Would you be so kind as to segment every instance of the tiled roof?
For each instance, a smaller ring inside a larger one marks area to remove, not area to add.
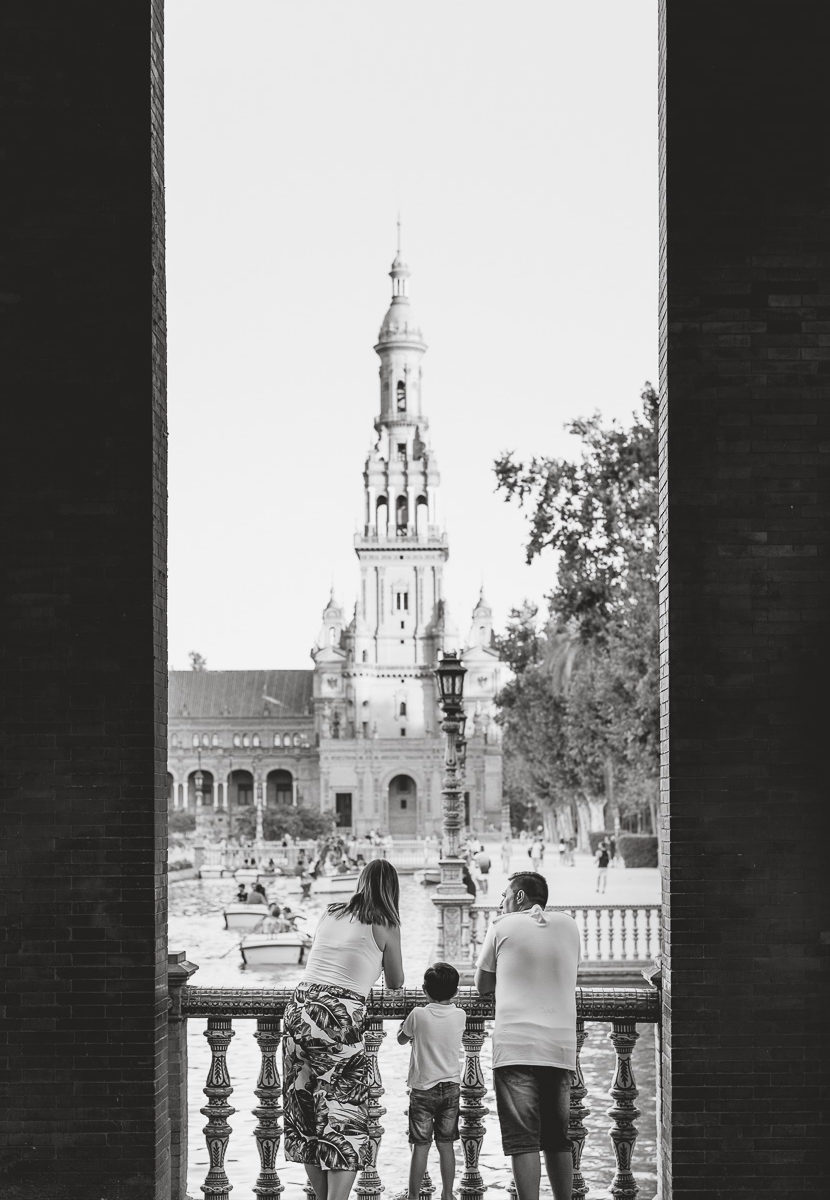
[[[275,670],[199,671],[170,671],[168,708],[170,719],[185,718],[261,718],[267,705],[274,717],[308,715],[312,712],[313,670]],[[266,697],[279,702],[268,704]]]

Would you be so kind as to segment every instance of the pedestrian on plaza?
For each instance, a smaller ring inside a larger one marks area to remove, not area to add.
[[[401,1025],[397,1035],[398,1044],[412,1043],[407,1083],[409,1090],[409,1136],[411,1155],[408,1190],[400,1199],[418,1200],[426,1168],[430,1144],[434,1138],[439,1157],[442,1187],[441,1200],[452,1200],[455,1171],[454,1143],[459,1137],[460,1067],[459,1060],[466,1021],[466,1013],[453,1003],[459,984],[459,973],[450,963],[437,962],[426,970],[422,987],[429,1003],[411,1011]]]
[[[610,853],[608,843],[603,839],[598,846],[595,857],[597,868],[596,893],[606,893],[608,869],[610,860]]]
[[[512,841],[510,837],[505,837],[501,844],[501,861],[502,869],[505,873],[509,873],[512,857]]]
[[[287,1160],[302,1163],[317,1200],[348,1200],[358,1170],[369,1161],[371,1153],[368,1120],[370,1074],[363,1038],[367,995],[383,969],[386,986],[397,990],[404,982],[401,952],[398,876],[392,864],[376,859],[363,868],[356,891],[349,901],[329,905],[320,920],[301,981],[284,1011],[284,1143]]]
[[[469,894],[475,899],[477,894],[477,890],[475,882],[472,877],[467,863],[463,863],[461,872],[462,876],[462,881]]]
[[[473,858],[479,873],[478,883],[483,894],[487,894],[488,888],[488,879],[491,866],[491,858],[482,844],[481,848],[474,854]]]
[[[494,1086],[504,1154],[511,1157],[518,1200],[539,1200],[541,1150],[555,1200],[572,1200],[573,1166],[569,1131],[571,1074],[576,1068],[576,1016],[575,993],[581,941],[575,921],[568,914],[544,911],[549,896],[545,877],[533,871],[512,874],[502,896],[501,913],[489,926],[477,963],[474,985],[482,996],[495,992],[495,1019],[492,1038]]]
[[[608,840],[608,845],[610,860],[609,866],[612,867],[616,866],[616,858],[617,846],[616,837],[612,834]]]
[[[558,846],[560,867],[566,865],[567,857],[567,844],[564,838],[561,835]]]
[[[536,834],[528,850],[528,854],[532,861],[532,868],[534,872],[538,872],[544,857],[544,842],[540,836]]]
[[[575,853],[577,845],[577,839],[575,835],[572,835],[568,840],[568,862],[571,867],[575,867]]]

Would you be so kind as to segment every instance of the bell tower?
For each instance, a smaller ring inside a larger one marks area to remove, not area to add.
[[[364,510],[361,530],[354,541],[361,572],[360,589],[354,625],[354,666],[356,674],[388,675],[400,692],[407,673],[427,681],[414,705],[412,695],[395,705],[398,726],[403,712],[411,728],[411,736],[423,736],[425,723],[432,727],[433,692],[432,669],[448,632],[443,589],[443,568],[448,556],[447,539],[439,517],[439,471],[429,441],[429,427],[422,405],[422,360],[427,348],[408,296],[409,268],[401,254],[399,221],[397,252],[391,267],[392,297],[374,348],[379,358],[379,411],[374,423],[376,437],[364,465]],[[395,727],[385,735],[400,733]]]

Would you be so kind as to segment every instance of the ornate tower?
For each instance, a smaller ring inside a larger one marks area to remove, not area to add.
[[[444,752],[434,675],[439,650],[456,644],[455,632],[449,624],[443,590],[443,570],[448,557],[447,539],[439,517],[439,475],[422,406],[422,363],[427,347],[411,306],[406,286],[410,273],[401,253],[399,228],[397,253],[391,267],[392,297],[374,348],[379,358],[380,407],[374,423],[376,435],[364,465],[364,512],[354,545],[360,568],[360,589],[352,620],[345,624],[343,610],[330,597],[314,649],[314,711],[319,760],[321,805],[341,828],[363,833],[377,827],[399,838],[440,833]],[[476,829],[499,817],[501,800],[501,750],[489,732],[492,698],[498,685],[498,655],[490,648],[492,616],[482,596],[474,614],[474,698],[467,756],[469,789],[465,794],[465,809]]]
[[[380,408],[375,423],[377,438],[366,459],[364,471],[364,509],[362,531],[356,535],[355,546],[362,576],[354,626],[353,650],[355,675],[374,678],[397,675],[396,692],[401,690],[400,678],[427,679],[426,694],[431,701],[434,693],[431,673],[439,650],[449,633],[443,594],[443,567],[448,557],[447,538],[439,522],[439,471],[429,443],[428,421],[422,410],[422,359],[427,348],[410,303],[407,287],[410,271],[400,252],[400,226],[398,251],[391,267],[392,293],[390,305],[381,325],[375,350],[379,357]],[[380,736],[399,734],[400,716],[406,716],[411,737],[435,730],[430,704],[424,705],[425,696],[411,695],[399,701],[394,727],[385,727]]]

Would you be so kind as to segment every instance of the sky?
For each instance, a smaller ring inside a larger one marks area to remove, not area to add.
[[[169,658],[181,670],[196,649],[214,669],[307,667],[331,585],[350,613],[359,583],[352,538],[362,517],[362,472],[379,403],[375,338],[389,301],[399,211],[413,308],[430,348],[424,358],[423,405],[442,478],[441,506],[451,549],[445,577],[449,611],[463,636],[483,581],[497,630],[525,597],[543,606],[556,572],[552,554],[525,563],[526,516],[496,493],[493,460],[500,454],[568,456],[578,449],[563,425],[595,410],[625,423],[637,406],[643,381],[657,381],[658,190],[656,0],[502,0],[348,0],[170,0],[166,7],[166,147],[169,457]]]

